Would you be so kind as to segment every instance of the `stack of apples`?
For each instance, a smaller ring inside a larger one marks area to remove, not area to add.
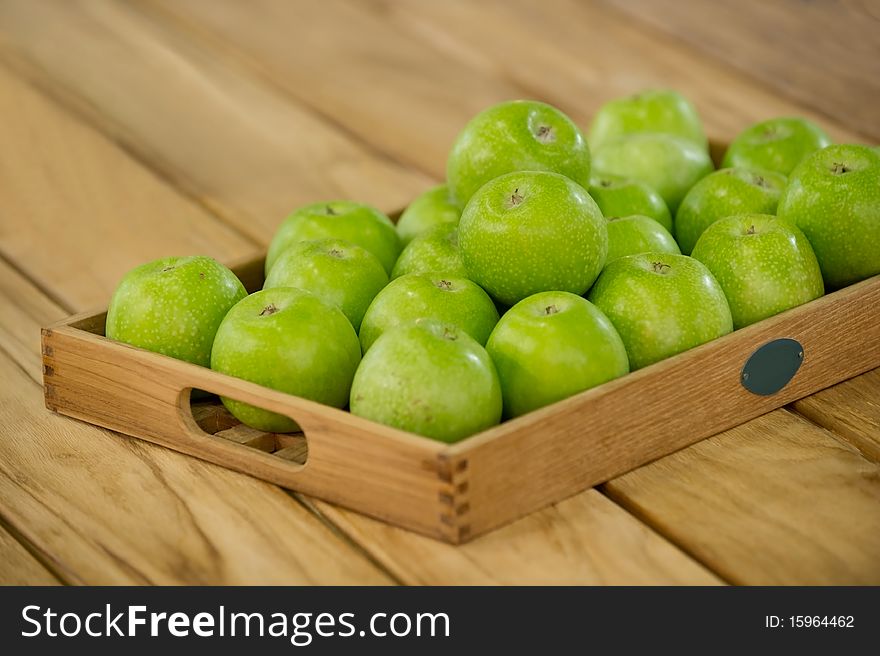
[[[748,128],[733,140],[715,172],[703,126],[693,105],[678,93],[661,89],[611,101],[599,110],[586,137],[573,121],[553,106],[533,101],[509,101],[483,111],[468,123],[449,152],[446,184],[427,191],[409,206],[396,225],[376,208],[346,200],[315,203],[298,209],[283,221],[268,250],[264,289],[249,295],[232,272],[208,257],[165,258],[129,271],[114,294],[107,317],[106,336],[351,412],[387,425],[450,443],[656,362],[880,272],[880,150],[862,145],[833,145],[821,128],[802,118],[774,118]],[[224,397],[223,403],[242,423],[274,433],[298,430],[295,420]]]

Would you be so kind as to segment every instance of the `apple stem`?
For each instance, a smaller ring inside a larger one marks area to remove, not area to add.
[[[434,284],[439,288],[443,290],[451,290],[453,286],[452,281],[443,280],[439,280]]]
[[[517,187],[509,198],[510,206],[514,207],[517,206],[523,202],[524,196],[519,193],[519,189]]]
[[[551,315],[559,312],[558,308],[555,304],[551,304],[551,305],[546,306],[544,310],[545,315]]]
[[[260,313],[260,316],[264,316],[271,315],[278,312],[278,308],[274,304],[270,303],[270,304],[264,307]]]
[[[551,143],[555,141],[555,133],[552,127],[544,125],[538,127],[538,129],[536,134],[537,140],[543,143]]]
[[[652,265],[654,272],[664,274],[667,269],[671,269],[671,265],[659,262],[653,262]]]

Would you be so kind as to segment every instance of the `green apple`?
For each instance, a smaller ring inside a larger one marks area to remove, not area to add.
[[[210,364],[211,347],[218,328],[227,312],[248,294],[240,280],[227,268],[212,258],[204,256],[162,258],[139,266],[125,274],[114,293],[107,312],[105,334],[108,338],[206,367]]]
[[[597,176],[616,175],[638,180],[657,191],[666,203],[670,211],[674,213],[685,194],[699,180],[713,171],[713,165],[706,150],[689,140],[664,133],[637,133],[608,141],[594,152],[594,172]]]
[[[426,319],[434,319],[460,328],[481,344],[485,344],[499,317],[496,307],[484,290],[470,280],[433,274],[409,274],[394,280],[377,295],[366,312],[360,330],[360,341],[365,354],[381,334],[393,328]]]
[[[520,301],[502,317],[489,338],[486,348],[496,366],[501,385],[505,417],[515,417],[555,402],[629,372],[627,355],[623,342],[606,316],[591,303],[580,296],[565,292],[542,292]]]
[[[778,215],[798,226],[810,241],[828,287],[838,288],[880,273],[880,152],[869,147],[858,145],[834,145],[814,153],[806,158],[792,173],[780,200]]]
[[[211,369],[291,394],[339,408],[347,403],[352,380],[361,358],[360,346],[354,329],[341,311],[309,292],[293,288],[278,287],[254,293],[242,300],[230,310],[217,331],[211,356]],[[291,432],[299,429],[293,419],[228,398],[222,398],[224,405],[241,422],[258,429],[271,432]]]
[[[463,207],[477,190],[491,180],[507,173],[526,170],[555,172],[567,176],[585,187],[589,185],[590,167],[590,152],[582,132],[567,116],[554,107],[540,102],[519,100],[502,103],[485,110],[471,120],[455,141],[447,160],[447,179],[452,196]]]
[[[824,291],[821,273],[811,246],[802,232],[788,222],[766,214],[744,214],[720,219],[711,225],[702,235],[693,251],[693,258],[705,264],[721,286],[728,301],[735,330],[822,296]]]
[[[609,248],[606,265],[615,260],[628,255],[651,252],[680,254],[679,246],[669,232],[657,222],[646,216],[635,215],[626,217],[612,217],[608,219],[608,232]]]
[[[441,224],[457,224],[461,214],[461,209],[451,198],[448,186],[444,184],[435,187],[425,192],[412,201],[400,217],[396,226],[402,245],[405,246],[416,237]]]
[[[493,363],[484,348],[458,327],[431,320],[422,322],[399,327],[382,335],[365,356],[355,375],[351,391],[350,406],[352,414],[400,429],[445,442],[455,442],[499,423],[502,410],[501,389]]]
[[[376,255],[389,275],[401,250],[401,244],[394,225],[387,216],[371,206],[350,201],[332,201],[307,205],[295,211],[284,220],[270,243],[266,259],[265,268],[267,276],[277,259],[286,248],[298,242],[329,238],[345,240],[361,247]]]
[[[299,242],[290,246],[278,257],[264,284],[264,289],[279,287],[292,287],[312,292],[321,299],[340,308],[357,332],[367,308],[379,291],[387,285],[389,279],[381,262],[369,251],[349,242],[336,239],[324,239],[315,241]]]
[[[588,139],[591,148],[596,150],[615,138],[635,133],[652,132],[672,134],[689,140],[705,151],[709,146],[700,118],[693,104],[675,90],[648,90],[630,96],[609,101],[601,107],[595,116],[590,129]]]
[[[589,189],[590,195],[596,202],[605,217],[609,218],[636,215],[648,216],[663,226],[666,230],[671,232],[673,228],[672,216],[664,200],[656,191],[644,184],[635,180],[611,175],[607,176],[594,176]]]
[[[405,247],[394,267],[391,277],[395,278],[412,273],[435,273],[455,277],[467,277],[464,267],[458,245],[457,225],[448,223],[439,225],[416,237]]]
[[[732,141],[725,154],[722,163],[722,167],[740,167],[771,171],[787,176],[803,158],[815,151],[831,144],[830,138],[819,126],[805,119],[783,117],[760,122],[744,130]]]
[[[605,262],[608,247],[606,222],[596,204],[583,187],[564,176],[555,173],[530,171],[510,173],[492,180],[479,190],[465,208],[459,226],[459,247],[468,276],[503,304],[511,305],[539,291],[567,291],[582,295],[594,281]]]
[[[786,177],[777,173],[739,168],[725,168],[708,175],[693,186],[681,203],[675,216],[675,236],[683,253],[690,254],[703,231],[720,218],[745,213],[775,214],[780,196],[786,184]]]
[[[729,333],[733,330],[731,313],[722,289],[705,265],[688,256],[662,253],[649,253],[624,257],[608,264],[587,297],[609,318],[623,340],[632,370],[641,368]]]

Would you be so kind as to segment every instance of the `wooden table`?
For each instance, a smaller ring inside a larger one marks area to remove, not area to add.
[[[52,414],[43,408],[37,328],[70,313],[105,304],[124,271],[159,256],[205,253],[226,261],[262,250],[287,210],[305,202],[336,197],[356,198],[391,211],[443,177],[446,150],[468,117],[489,104],[515,97],[537,97],[556,104],[583,125],[604,100],[646,87],[675,86],[697,103],[711,136],[727,140],[751,121],[793,113],[819,120],[837,140],[876,143],[880,137],[880,21],[876,4],[742,0],[736,3],[652,2],[470,2],[154,0],[136,3],[3,0],[0,14],[0,583],[284,583],[389,584],[395,583],[880,584],[880,370],[876,370],[688,448],[460,547],[445,545],[167,450]]]

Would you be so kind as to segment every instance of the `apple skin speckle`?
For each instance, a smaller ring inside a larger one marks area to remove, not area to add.
[[[683,254],[690,254],[704,230],[717,220],[729,216],[748,213],[765,214],[775,214],[780,197],[787,181],[784,175],[771,172],[758,172],[743,168],[728,168],[714,172],[699,181],[689,190],[678,209],[675,219],[675,236]],[[759,174],[761,178],[761,185],[754,182]]]
[[[409,274],[394,280],[376,296],[365,314],[360,331],[360,340],[365,354],[384,332],[396,327],[425,320],[435,320],[452,325],[465,332],[482,345],[486,342],[499,317],[496,307],[484,290],[469,279],[432,274]]]
[[[637,94],[612,100],[604,104],[596,114],[591,124],[588,140],[592,149],[597,150],[606,143],[619,137],[639,133],[650,132],[671,134],[688,140],[704,150],[708,149],[708,141],[697,111],[693,104],[678,92],[668,89],[644,90]]]
[[[293,287],[312,292],[324,300],[340,308],[357,331],[370,302],[388,284],[388,277],[382,264],[374,255],[365,249],[346,241],[335,239],[324,239],[293,244],[280,255],[264,283],[264,290],[276,287]]]
[[[585,138],[575,123],[561,111],[547,104],[535,101],[515,100],[496,105],[485,110],[473,118],[458,136],[450,152],[447,162],[447,179],[452,197],[463,207],[484,184],[504,174],[519,171],[544,171],[562,174],[585,187],[589,186],[591,164],[590,151]]]
[[[526,298],[505,313],[492,333],[486,347],[498,371],[504,402],[504,416],[511,419],[628,373],[629,367],[625,346],[609,319],[593,304],[579,296],[565,292],[543,292]]]
[[[163,258],[144,264],[128,272],[123,278],[112,297],[108,310],[105,333],[108,338],[203,366],[209,366],[212,344],[219,325],[230,308],[247,295],[244,286],[230,270],[215,260],[205,256]]]
[[[380,211],[368,205],[351,201],[333,201],[310,204],[297,209],[284,220],[274,236],[268,250],[265,265],[265,273],[269,275],[274,264],[284,250],[298,242],[329,238],[344,240],[359,246],[376,255],[389,275],[401,250],[401,243],[393,223]]]
[[[866,146],[841,144],[827,147],[810,155],[793,171],[779,204],[778,215],[797,226],[806,236],[812,246],[821,269],[826,287],[833,289],[857,282],[880,272],[880,151]]]
[[[465,208],[459,226],[459,247],[468,277],[483,287],[494,298],[507,306],[540,291],[566,291],[582,295],[595,280],[605,262],[608,246],[606,222],[596,204],[583,187],[559,174],[533,171],[511,173],[492,180],[479,190]],[[513,206],[507,201],[515,191],[523,200]]]
[[[458,243],[457,222],[438,225],[414,238],[403,250],[394,267],[391,277],[393,279],[412,273],[428,273],[441,274],[453,277],[468,277],[462,260]]]
[[[587,296],[611,321],[625,344],[631,369],[635,370],[730,333],[733,329],[731,313],[722,289],[705,265],[688,256],[663,253],[648,253],[623,257],[608,264]]]
[[[461,209],[451,196],[448,186],[444,184],[432,188],[420,195],[410,203],[397,222],[396,229],[404,248],[414,239],[441,225],[457,225],[461,215]]]
[[[284,287],[276,287],[254,293],[242,300],[230,310],[217,331],[211,358],[211,369],[268,387],[339,408],[343,407],[348,400],[351,382],[362,355],[356,333],[342,311],[307,291]],[[273,432],[288,432],[299,430],[295,420],[236,400],[223,397],[222,401],[232,414],[242,422],[257,429]],[[269,306],[276,308],[271,314],[263,311]]]
[[[608,228],[609,250],[606,264],[624,256],[647,252],[657,252],[679,254],[680,250],[672,235],[654,220],[646,216],[635,215],[608,220]]]
[[[617,176],[595,176],[588,191],[606,218],[639,215],[647,216],[656,221],[668,231],[673,232],[673,222],[671,214],[662,197],[650,187],[638,181]]]
[[[444,442],[455,442],[499,423],[502,410],[501,388],[494,365],[486,350],[466,333],[454,326],[433,320],[426,320],[390,330],[377,339],[357,370],[352,386],[350,403],[353,414],[390,426]]]
[[[673,215],[688,190],[701,179],[713,171],[714,167],[706,149],[687,139],[670,134],[646,132],[621,136],[603,143],[593,154],[594,175],[615,175],[635,179],[658,191]]]
[[[704,232],[693,251],[693,257],[707,266],[723,289],[729,303],[735,330],[822,296],[824,292],[822,276],[812,248],[803,233],[793,225],[774,216],[759,214],[746,214],[720,219]]]
[[[796,117],[782,117],[760,122],[751,126],[739,134],[731,143],[723,158],[722,167],[740,167],[774,172],[787,176],[808,155],[831,144],[829,136],[817,125],[805,119]]]

